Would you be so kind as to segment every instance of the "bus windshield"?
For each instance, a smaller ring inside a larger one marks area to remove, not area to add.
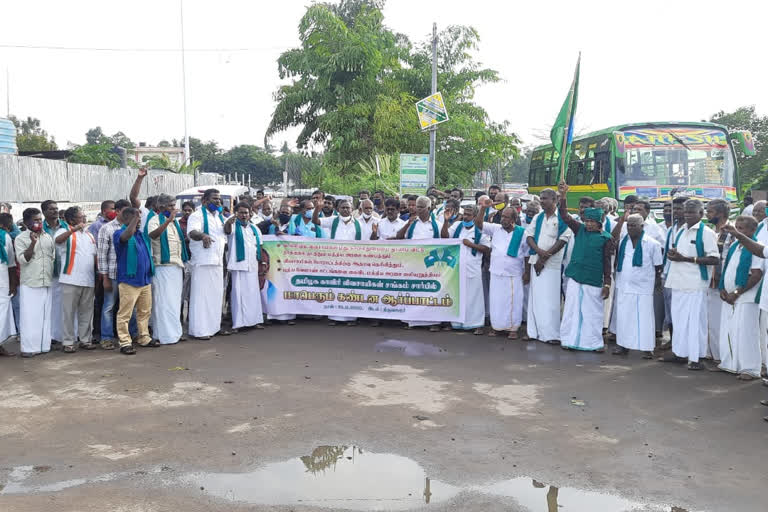
[[[685,190],[694,195],[709,198],[735,199],[735,168],[734,157],[726,135],[721,129],[674,126],[648,128],[628,129],[624,131],[625,145],[625,157],[617,158],[616,177],[620,199],[629,194],[636,194],[656,198],[672,195],[679,190]]]

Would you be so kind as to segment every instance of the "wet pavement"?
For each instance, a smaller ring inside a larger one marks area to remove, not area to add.
[[[248,510],[617,511],[763,511],[768,501],[766,489],[768,425],[761,418],[768,410],[757,403],[768,391],[757,382],[743,383],[724,373],[688,372],[684,367],[642,360],[639,353],[623,356],[564,351],[555,346],[443,332],[407,331],[392,327],[329,327],[309,320],[294,327],[280,326],[205,342],[191,341],[175,346],[141,350],[134,358],[101,351],[68,355],[54,353],[29,360],[0,358],[0,511],[123,511],[127,512]]]

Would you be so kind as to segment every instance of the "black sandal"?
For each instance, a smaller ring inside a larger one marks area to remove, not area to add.
[[[135,355],[136,351],[134,347],[132,345],[120,347],[120,351],[122,354],[129,355]]]
[[[158,347],[162,344],[159,341],[159,340],[154,339],[156,340],[152,340],[146,344],[139,346],[145,347],[149,347],[153,348]]]
[[[78,350],[77,349],[74,345],[71,345],[67,346],[63,346],[63,352],[66,353],[74,353]]]

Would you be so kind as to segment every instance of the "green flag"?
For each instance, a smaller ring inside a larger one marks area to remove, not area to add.
[[[558,172],[561,179],[564,180],[566,176],[568,163],[573,135],[573,128],[574,120],[577,104],[579,79],[580,61],[580,53],[571,87],[552,128],[550,134],[551,140],[558,154]]]

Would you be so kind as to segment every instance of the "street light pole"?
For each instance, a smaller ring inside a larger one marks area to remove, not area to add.
[[[180,4],[181,43],[182,73],[183,97],[184,127],[185,165],[189,166],[191,162],[190,145],[188,131],[187,106],[186,83],[185,47],[184,34],[183,0],[179,0]],[[194,185],[198,187],[199,181],[199,172],[196,168],[194,171]]]
[[[432,126],[430,130],[429,164],[428,177],[429,186],[434,186],[435,182],[435,168],[436,134],[437,126]],[[435,94],[437,91],[437,32],[436,23],[433,23],[432,52],[432,65],[431,88],[431,94]]]

